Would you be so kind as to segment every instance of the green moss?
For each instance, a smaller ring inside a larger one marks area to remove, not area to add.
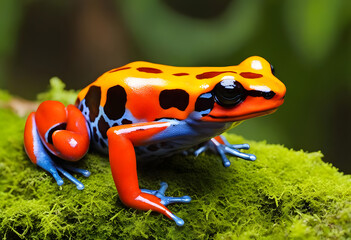
[[[11,95],[6,91],[2,89],[0,89],[0,102],[6,102],[10,100],[11,99]]]
[[[196,158],[192,156],[175,156],[162,162],[145,165],[138,170],[141,188],[158,189],[160,180],[168,182],[170,188],[166,193],[171,196],[190,195],[194,201],[188,204],[177,204],[169,207],[172,211],[185,220],[185,225],[180,228],[161,214],[139,211],[125,207],[119,200],[111,174],[107,157],[90,152],[77,166],[90,170],[93,174],[88,178],[77,176],[85,185],[85,189],[81,191],[77,190],[74,185],[66,180],[64,186],[58,187],[51,176],[30,162],[23,149],[22,140],[23,129],[25,121],[7,110],[0,109],[0,135],[5,137],[0,143],[0,235],[4,239],[109,239],[113,238],[124,239],[255,239],[351,239],[351,179],[349,175],[344,175],[332,166],[322,161],[322,156],[320,152],[309,153],[291,150],[279,145],[271,145],[264,142],[251,142],[235,135],[226,135],[232,143],[250,142],[251,146],[250,152],[256,154],[258,159],[253,163],[231,157],[232,167],[223,168],[218,156],[209,153],[203,154]]]
[[[38,94],[38,100],[41,102],[47,100],[56,100],[61,102],[65,104],[65,105],[72,104],[74,103],[77,97],[77,91],[73,90],[65,90],[65,83],[64,83],[57,77],[52,77],[50,80],[50,89],[46,92]]]

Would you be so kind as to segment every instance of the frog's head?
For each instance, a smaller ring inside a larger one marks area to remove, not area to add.
[[[195,111],[201,112],[201,121],[229,122],[240,121],[254,117],[273,113],[284,101],[286,90],[285,85],[274,76],[274,69],[266,60],[260,57],[254,56],[245,60],[237,66],[229,67],[231,70],[217,76],[211,79],[211,91],[201,94],[198,98],[195,104]]]

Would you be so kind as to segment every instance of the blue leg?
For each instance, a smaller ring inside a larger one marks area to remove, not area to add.
[[[165,192],[168,187],[168,184],[165,182],[161,182],[161,186],[159,190],[155,190],[141,189],[142,192],[153,195],[157,197],[161,200],[161,205],[162,203],[165,207],[166,206],[172,203],[188,203],[191,201],[191,197],[190,196],[174,197],[169,197],[165,196]],[[178,226],[182,226],[184,223],[184,221],[180,218],[173,214],[172,218],[176,223]]]

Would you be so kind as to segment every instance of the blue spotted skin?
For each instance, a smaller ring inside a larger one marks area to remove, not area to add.
[[[103,118],[109,126],[109,127],[123,125],[122,121],[123,119],[127,119],[134,123],[138,122],[133,116],[130,112],[129,110],[126,110],[121,118],[116,120],[112,120],[107,117],[102,106],[99,106],[99,113],[98,115],[92,123],[89,118],[89,109],[86,105],[85,103],[85,99],[83,99],[78,106],[85,118],[88,123],[89,128],[90,130],[91,138],[91,142],[94,147],[98,150],[103,153],[108,154],[108,142],[107,138],[104,138],[98,126],[98,121],[99,123],[100,118]],[[101,142],[105,143],[105,147],[102,146]],[[96,130],[96,134],[93,132],[95,132],[94,127]]]

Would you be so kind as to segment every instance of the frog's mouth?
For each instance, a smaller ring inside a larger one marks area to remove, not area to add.
[[[264,111],[259,111],[251,113],[248,114],[235,117],[231,116],[215,116],[212,115],[210,114],[206,116],[209,117],[213,119],[219,120],[234,121],[238,121],[245,120],[247,119],[256,117],[261,116],[267,115],[273,113],[277,110],[277,106],[276,108],[269,109]]]

